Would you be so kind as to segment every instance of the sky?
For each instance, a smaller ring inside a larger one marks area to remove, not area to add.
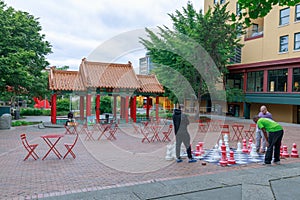
[[[124,63],[131,61],[136,71],[138,71],[138,59],[144,56],[146,51],[139,42],[139,37],[145,37],[145,28],[151,28],[166,26],[172,29],[172,22],[168,14],[174,14],[176,10],[182,11],[182,7],[186,7],[188,0],[162,0],[158,1],[154,0],[4,0],[7,6],[11,6],[17,10],[25,11],[37,18],[42,27],[42,33],[52,46],[52,53],[46,57],[51,66],[69,66],[71,70],[78,70],[82,58],[86,58],[91,61]],[[204,0],[189,0],[197,11],[203,8]]]

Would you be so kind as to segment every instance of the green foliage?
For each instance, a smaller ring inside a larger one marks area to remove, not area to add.
[[[58,99],[57,102],[57,107],[56,107],[58,112],[61,111],[70,111],[70,100],[67,98],[61,98],[63,99]]]
[[[48,64],[45,57],[47,54],[51,53],[51,45],[45,40],[45,35],[41,34],[42,27],[38,21],[38,19],[26,12],[18,11],[11,7],[6,7],[5,3],[1,0],[0,1],[0,63],[0,96],[5,90],[6,86],[13,86],[13,92],[11,95],[27,94],[31,96],[44,96],[44,93],[47,87],[47,75],[42,73],[42,71]]]
[[[20,126],[32,125],[40,123],[42,122],[31,122],[23,121],[19,120],[21,121],[17,120],[19,121],[13,121],[11,125],[13,126],[11,127]]]
[[[111,97],[109,96],[101,96],[100,101],[100,113],[112,113]]]
[[[264,17],[271,11],[272,7],[276,5],[283,6],[294,6],[300,2],[300,0],[238,0],[238,3],[241,9],[243,9],[243,16],[247,17],[246,18],[246,22],[249,26],[251,24],[250,19],[255,19],[260,17]]]
[[[241,102],[245,101],[245,95],[243,90],[242,89],[234,88],[227,88],[226,90],[226,94],[227,102]]]
[[[30,108],[21,108],[20,111],[20,115],[23,116],[42,116],[40,115],[45,116],[50,116],[51,111],[50,109],[46,109]]]
[[[174,31],[165,26],[159,27],[159,32],[155,33],[149,29],[146,29],[148,35],[148,39],[141,38],[141,42],[147,49],[152,62],[155,63],[156,68],[154,72],[157,76],[160,82],[165,86],[166,96],[174,102],[182,101],[181,97],[189,97],[193,94],[197,95],[199,102],[202,96],[213,90],[216,84],[219,80],[218,78],[228,73],[226,66],[229,62],[229,58],[234,55],[236,47],[240,47],[238,35],[243,33],[242,29],[238,28],[244,25],[239,20],[233,21],[232,15],[226,11],[227,4],[223,6],[217,4],[213,10],[209,9],[206,14],[202,14],[202,11],[197,12],[191,3],[187,3],[187,7],[181,12],[176,9],[175,14],[169,14],[173,22]]]

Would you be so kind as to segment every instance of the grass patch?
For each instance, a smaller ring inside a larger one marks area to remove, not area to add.
[[[33,125],[41,123],[42,122],[31,122],[19,120],[17,121],[13,121],[11,125],[12,125],[12,127],[18,126],[22,126]]]

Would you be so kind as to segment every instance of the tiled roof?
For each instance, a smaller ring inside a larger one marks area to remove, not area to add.
[[[136,90],[141,93],[164,93],[164,89],[157,79],[155,75],[136,75],[132,66],[130,62],[127,64],[105,63],[99,62],[93,62],[83,59],[80,67],[79,71],[71,71],[57,70],[53,67],[51,67],[49,77],[49,90],[76,91],[85,91],[89,88],[99,88],[122,89],[131,89]]]
[[[137,78],[133,68],[130,62],[127,64],[105,63],[88,61],[85,59],[83,59],[80,68],[80,73],[83,79],[85,86],[91,88],[123,88],[134,89],[141,88]]]
[[[74,91],[84,91],[86,88],[84,86],[80,76],[79,75],[78,71],[74,71],[56,70],[55,68],[51,67],[49,77],[49,89],[51,90],[55,90]]]
[[[142,88],[138,89],[138,92],[145,93],[164,93],[164,90],[162,85],[160,84],[155,75],[137,75],[138,78],[140,82]]]

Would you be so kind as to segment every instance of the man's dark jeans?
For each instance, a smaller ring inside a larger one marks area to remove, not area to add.
[[[284,131],[282,130],[274,132],[269,132],[268,142],[269,144],[265,157],[265,163],[267,164],[271,164],[273,153],[273,148],[274,150],[274,162],[276,162],[280,161],[280,149],[281,143],[283,136]]]

